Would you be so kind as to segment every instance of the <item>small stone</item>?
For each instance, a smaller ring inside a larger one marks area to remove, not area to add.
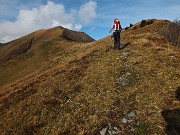
[[[70,101],[70,99],[68,99],[65,104],[69,103]]]
[[[122,56],[125,57],[127,57],[128,53],[126,52],[122,52]]]
[[[129,123],[133,122],[133,120],[127,120],[128,124]]]
[[[127,122],[127,121],[124,117],[122,120],[123,125],[124,124],[128,123]]]
[[[116,127],[114,127],[110,124],[109,124],[104,128],[100,131],[100,134],[103,135],[108,135],[106,134],[111,135],[116,135],[120,132],[118,128]]]
[[[127,71],[126,76],[129,76],[133,73],[128,72]]]
[[[131,128],[130,131],[133,132],[136,130],[133,128]]]
[[[128,115],[128,117],[134,117],[135,116],[135,112],[130,112]]]
[[[101,135],[106,135],[107,133],[108,127],[104,127],[106,128],[103,128],[100,132]]]
[[[118,131],[118,128],[117,127],[113,127],[115,128],[113,129]]]

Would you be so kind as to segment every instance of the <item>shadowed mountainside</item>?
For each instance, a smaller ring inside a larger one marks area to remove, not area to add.
[[[32,41],[29,51],[21,51],[21,55],[16,56],[2,63],[0,70],[1,87],[0,90],[0,132],[3,134],[38,134],[97,134],[106,135],[107,133],[124,135],[129,134],[142,135],[147,134],[179,134],[179,110],[180,106],[178,97],[180,82],[180,57],[179,48],[172,43],[164,36],[160,32],[164,27],[172,22],[164,20],[154,20],[150,24],[140,27],[141,22],[134,25],[127,30],[123,30],[121,34],[122,43],[126,46],[121,50],[116,50],[112,49],[113,40],[110,35],[97,41],[85,43],[75,39],[80,36],[73,33],[62,30],[60,36],[55,34],[52,29],[48,31],[49,36],[33,33],[27,36],[38,34],[34,38],[34,46]],[[22,46],[25,42],[12,41],[14,45],[16,42],[18,46]],[[59,32],[62,29],[53,29]],[[44,33],[44,30],[40,30],[39,33]],[[28,39],[33,38],[22,37]],[[42,40],[48,38],[50,40]],[[83,37],[82,40],[87,39]]]

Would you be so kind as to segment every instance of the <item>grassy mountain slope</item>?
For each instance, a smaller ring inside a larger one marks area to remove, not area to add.
[[[30,74],[48,66],[53,63],[53,59],[58,59],[56,58],[63,59],[69,55],[67,49],[69,49],[74,46],[83,44],[85,42],[91,42],[95,40],[93,39],[84,33],[71,31],[62,27],[55,27],[55,28],[44,30],[39,30],[23,37],[16,40],[10,42],[3,46],[0,50],[0,86],[2,86],[20,79]],[[72,39],[73,36],[76,39]]]
[[[49,45],[59,46],[62,44],[67,43],[70,47],[62,51],[58,49],[57,53],[47,53],[43,54],[43,50],[39,55],[45,57],[41,62],[47,63],[30,74],[26,72],[26,76],[13,83],[1,87],[0,94],[0,132],[3,134],[101,134],[105,134],[105,130],[112,131],[118,134],[138,134],[142,135],[147,134],[179,134],[179,109],[180,105],[178,100],[178,94],[180,82],[180,56],[179,49],[173,45],[163,36],[159,32],[166,21],[153,20],[155,21],[151,24],[140,28],[140,23],[137,24],[125,31],[121,34],[122,43],[127,45],[121,50],[115,50],[111,48],[113,41],[110,36],[104,38],[100,40],[89,43],[70,42],[55,40],[51,40],[44,45],[48,46],[47,52],[55,48]],[[37,50],[41,50],[38,47],[34,46]],[[167,122],[171,121],[169,126]]]

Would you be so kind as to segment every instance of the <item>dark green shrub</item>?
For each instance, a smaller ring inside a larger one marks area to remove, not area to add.
[[[153,23],[153,20],[145,21],[147,20],[142,20],[140,26],[141,27],[143,27],[149,25]]]
[[[132,27],[134,25],[130,23],[130,26],[128,27]]]
[[[142,27],[146,26],[146,22],[147,24],[146,20],[142,20],[140,26],[141,27]]]
[[[128,30],[129,28],[130,27],[125,27],[125,30]]]

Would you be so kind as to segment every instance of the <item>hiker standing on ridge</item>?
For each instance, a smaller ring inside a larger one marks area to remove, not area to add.
[[[115,18],[114,21],[114,23],[110,31],[110,34],[112,30],[114,30],[113,34],[114,38],[114,47],[116,50],[117,46],[119,51],[120,47],[120,33],[122,30],[122,28],[120,22],[118,18]]]

